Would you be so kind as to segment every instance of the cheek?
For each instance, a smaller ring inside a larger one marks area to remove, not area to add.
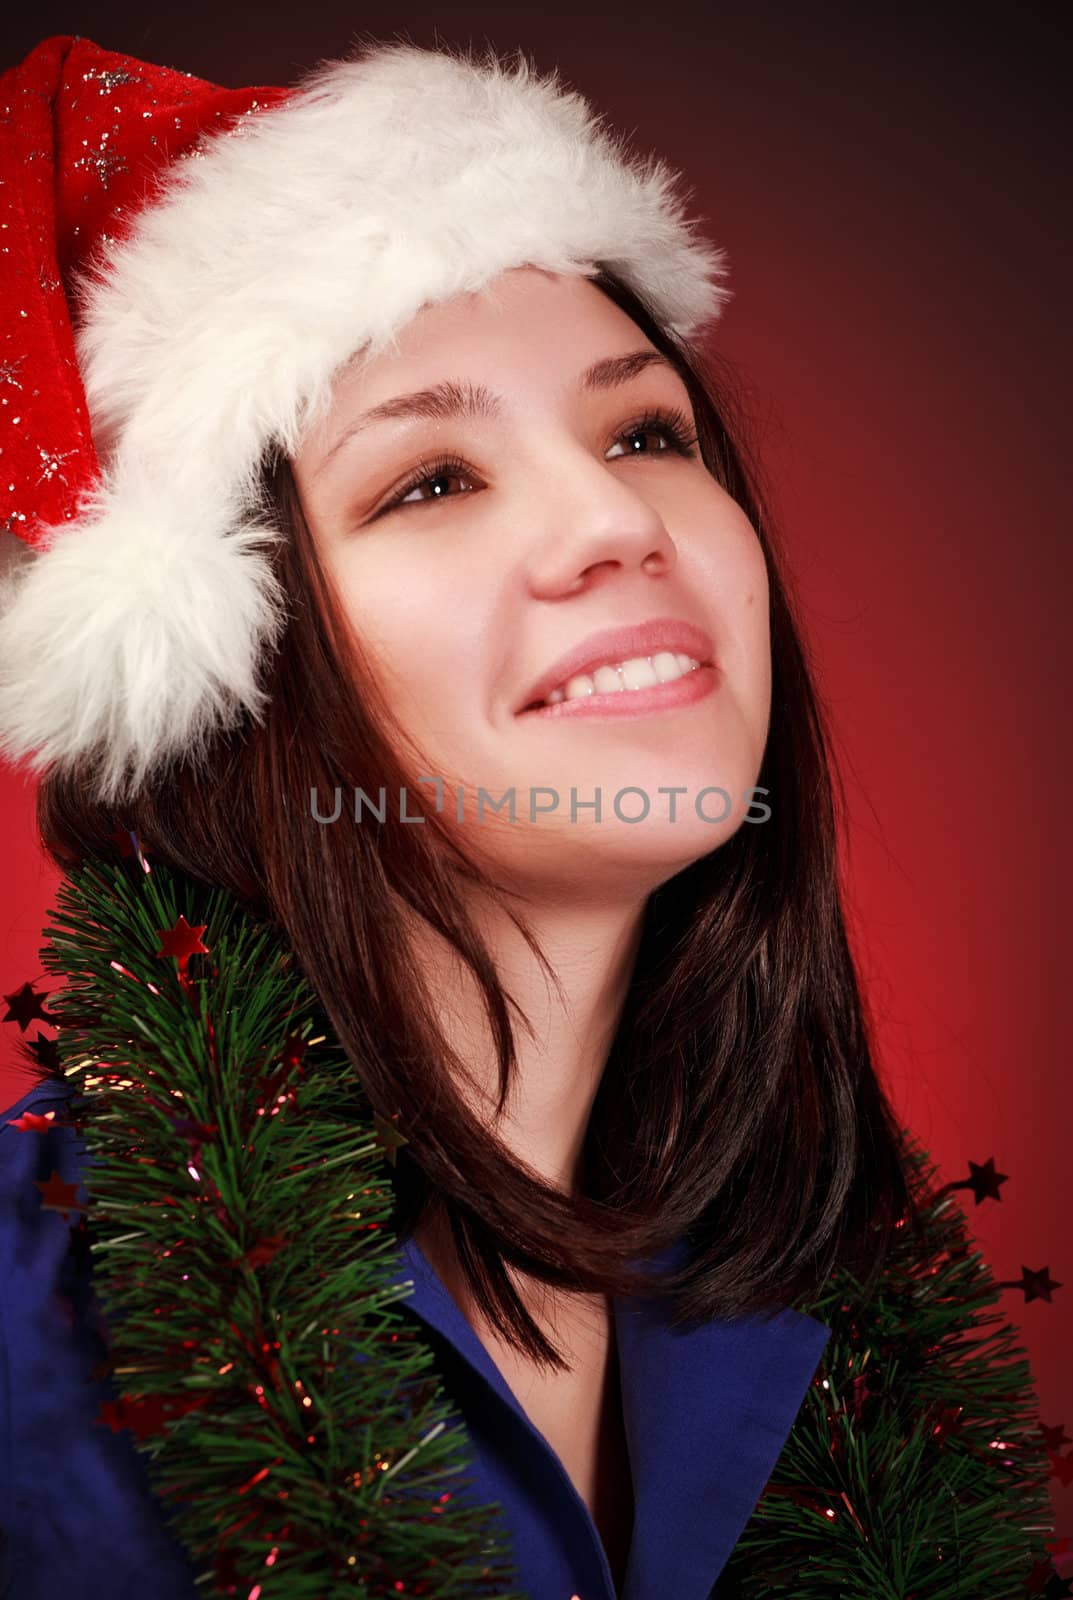
[[[769,651],[769,584],[766,558],[755,529],[737,503],[715,486],[712,500],[692,522],[698,532],[684,548],[690,567],[709,597],[717,625],[737,640],[737,646],[755,666],[757,657]]]
[[[754,542],[743,588],[742,625],[766,728],[770,707],[771,679],[770,594],[766,560],[754,534]]]
[[[449,636],[453,630],[462,638],[476,595],[473,578],[454,563],[415,541],[370,533],[342,548],[332,559],[333,578],[349,614],[368,636],[417,644],[428,636]]]
[[[744,621],[748,635],[755,643],[755,647],[765,656],[770,656],[770,593],[767,566],[762,552],[757,544],[755,554],[744,575],[743,601]]]
[[[769,631],[769,613],[770,599],[767,562],[756,531],[740,509],[735,504],[728,544],[725,551],[725,576],[738,600],[739,613],[749,638],[767,642]]]
[[[474,596],[464,605],[462,597],[444,593],[444,576],[438,567],[414,562],[401,571],[398,559],[378,559],[379,553],[369,549],[335,564],[333,575],[349,625],[396,712],[412,732],[454,727],[460,702],[475,694],[476,664],[473,658],[476,637]]]
[[[736,678],[742,711],[755,737],[762,743],[766,739],[770,715],[771,687],[770,593],[766,558],[754,529],[736,506],[733,517],[724,527],[726,537],[710,568],[725,626],[730,671]]]

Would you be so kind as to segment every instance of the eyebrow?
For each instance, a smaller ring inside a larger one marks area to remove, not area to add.
[[[346,426],[311,475],[311,481],[319,477],[333,459],[354,437],[380,421],[414,418],[437,421],[461,418],[497,419],[503,416],[502,398],[485,386],[448,380],[421,390],[393,397],[364,412]],[[599,360],[583,372],[578,387],[584,392],[604,391],[626,384],[643,371],[653,367],[661,367],[676,373],[676,368],[662,353],[648,348]]]

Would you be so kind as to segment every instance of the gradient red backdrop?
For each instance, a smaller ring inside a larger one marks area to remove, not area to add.
[[[543,70],[555,65],[642,148],[656,150],[686,174],[713,237],[728,247],[736,295],[712,343],[740,372],[822,688],[832,713],[852,812],[846,874],[853,935],[878,1025],[880,1059],[899,1110],[951,1181],[991,1156],[1007,1179],[998,1202],[961,1196],[976,1238],[1001,1282],[1046,1266],[1059,1284],[1050,1302],[1005,1290],[1002,1307],[1019,1325],[1034,1371],[1042,1421],[1073,1431],[1073,1256],[1066,1157],[1072,1120],[1065,1007],[1070,851],[1064,815],[1069,724],[1057,721],[1069,680],[1069,450],[1059,428],[1069,355],[1070,205],[1059,14],[1024,8],[1003,17],[956,5],[928,18],[891,7],[710,6],[700,26],[665,8],[619,6],[598,17],[540,7],[373,5],[360,12],[328,3],[292,22],[196,7],[150,20],[141,5],[48,5],[5,25],[1,65],[14,64],[43,36],[68,32],[229,85],[281,83],[363,35],[527,48]],[[0,767],[4,851],[0,995],[42,976],[37,950],[57,879],[35,844],[32,783]],[[13,1024],[0,1030],[0,1108],[23,1093]],[[1073,1539],[1073,1484],[1052,1480],[1058,1534]]]

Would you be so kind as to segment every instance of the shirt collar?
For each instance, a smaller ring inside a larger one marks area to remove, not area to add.
[[[707,1600],[761,1495],[787,1439],[832,1330],[811,1316],[785,1307],[767,1319],[759,1314],[670,1327],[667,1302],[622,1296],[613,1301],[626,1435],[634,1487],[634,1528],[622,1600],[643,1600],[654,1594],[674,1594],[677,1600]],[[502,1374],[411,1235],[399,1245],[403,1265],[396,1281],[413,1281],[413,1291],[404,1302],[453,1346],[530,1429],[532,1425]],[[679,1240],[653,1259],[652,1268],[681,1266],[687,1256],[687,1241]]]

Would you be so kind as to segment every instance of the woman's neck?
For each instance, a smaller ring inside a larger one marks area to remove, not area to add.
[[[512,1152],[546,1181],[575,1193],[582,1180],[582,1158],[590,1115],[636,961],[643,921],[643,907],[555,907],[528,920],[562,987],[561,998],[512,922],[498,909],[476,913],[478,927],[494,959],[501,983],[532,1024],[532,1037],[512,1011],[517,1059],[515,1085],[495,1131]],[[498,1086],[498,1070],[484,1008],[472,973],[436,932],[423,923],[414,935],[414,957],[436,1000],[438,1024],[470,1074],[471,1084],[462,1086],[479,1116],[491,1122]]]

